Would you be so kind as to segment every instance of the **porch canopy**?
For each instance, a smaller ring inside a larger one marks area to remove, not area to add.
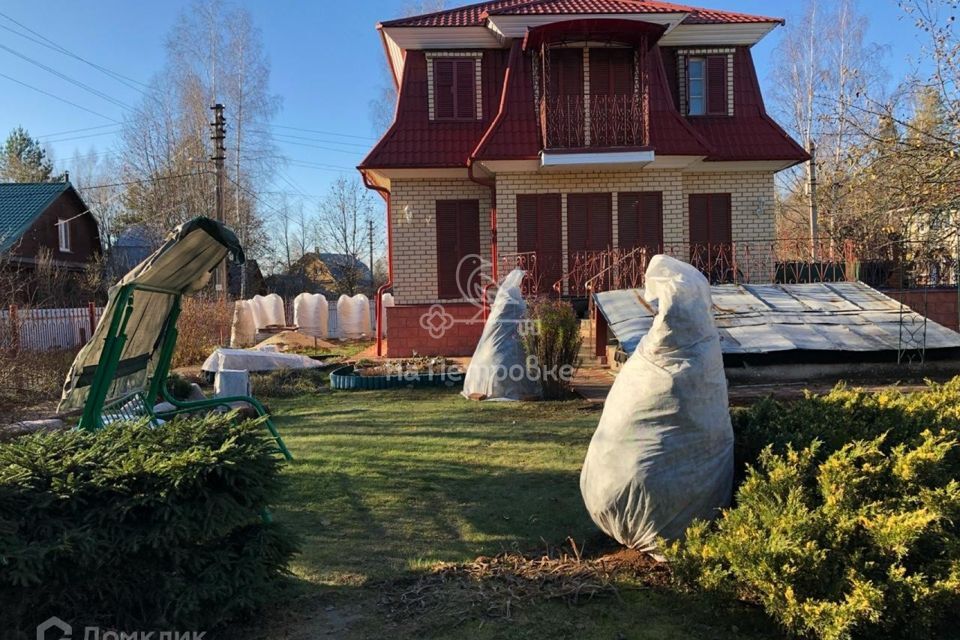
[[[613,19],[577,19],[549,23],[530,29],[526,34],[523,41],[523,51],[531,51],[544,46],[561,45],[567,43],[591,42],[598,43],[613,43],[648,48],[657,42],[666,30],[666,26],[635,20]]]
[[[245,261],[243,251],[234,233],[217,221],[204,217],[198,217],[175,228],[160,248],[120,280],[110,291],[107,305],[92,338],[77,356],[66,378],[58,411],[62,413],[83,408],[87,405],[102,407],[103,403],[150,387],[149,401],[156,398],[166,374],[176,337],[176,323],[182,295],[198,291],[208,284],[216,267],[229,255],[238,263]]]

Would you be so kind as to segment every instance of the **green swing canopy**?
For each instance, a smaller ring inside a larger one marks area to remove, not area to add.
[[[234,233],[219,222],[205,217],[198,217],[177,227],[166,239],[162,247],[133,269],[110,290],[107,305],[92,338],[78,354],[66,378],[58,411],[62,413],[84,408],[90,399],[101,409],[103,404],[137,391],[146,391],[148,387],[156,394],[159,385],[166,377],[169,360],[176,334],[176,320],[182,295],[198,291],[208,284],[216,267],[229,255],[238,263],[244,262],[244,253]]]

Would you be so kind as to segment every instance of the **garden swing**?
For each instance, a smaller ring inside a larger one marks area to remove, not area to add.
[[[168,388],[167,380],[178,334],[177,325],[183,295],[198,291],[208,284],[214,269],[230,254],[238,264],[244,261],[243,251],[234,233],[217,221],[204,217],[198,217],[177,227],[168,237],[163,246],[127,274],[111,289],[103,317],[89,341],[76,357],[66,378],[58,412],[82,410],[78,428],[93,431],[119,420],[148,419],[154,426],[176,415],[214,408],[230,408],[233,403],[247,403],[261,416],[283,455],[290,461],[292,456],[260,402],[249,396],[218,397],[196,401],[182,401],[173,397]],[[155,412],[153,402],[160,397],[174,408]]]

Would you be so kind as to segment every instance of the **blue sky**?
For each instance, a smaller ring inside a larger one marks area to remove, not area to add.
[[[295,161],[282,172],[302,193],[322,195],[331,181],[357,164],[374,141],[368,106],[382,82],[383,50],[374,25],[380,20],[400,16],[408,0],[300,1],[238,0],[253,14],[272,64],[271,90],[283,97],[283,107],[275,121],[277,125],[330,132],[325,134],[276,129],[302,138],[280,143],[284,152]],[[81,3],[72,0],[0,0],[0,11],[69,50],[114,71],[144,82],[162,66],[166,33],[188,0],[139,1],[103,0]],[[112,124],[109,118],[123,120],[123,108],[72,85],[0,48],[0,73],[97,112],[107,118],[68,105],[0,76],[0,137],[18,124],[48,142],[61,169],[68,169],[73,153],[109,152],[116,126],[48,137],[60,132]],[[911,69],[921,50],[918,37],[893,0],[860,0],[870,19],[868,40],[891,47],[885,62],[894,79]],[[0,29],[0,43],[78,80],[123,103],[135,104],[140,94],[84,64]],[[800,3],[747,0],[705,0],[705,6],[793,18],[800,9]],[[778,35],[776,31],[753,49],[761,84],[767,89]],[[288,183],[278,179],[276,190],[290,190]],[[302,166],[302,161],[325,166],[321,169]],[[14,27],[0,15],[0,26]]]

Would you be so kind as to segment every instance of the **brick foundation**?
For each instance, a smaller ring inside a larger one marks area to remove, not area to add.
[[[927,318],[955,331],[960,330],[960,322],[958,322],[958,290],[951,288],[940,289],[886,290],[880,290],[883,294],[902,302],[918,313],[923,314],[925,309]]]
[[[483,330],[482,309],[471,304],[442,304],[443,313],[447,314],[446,324],[452,317],[453,324],[442,331],[442,335],[433,336],[421,321],[424,317],[428,318],[438,327],[443,321],[443,317],[437,313],[431,313],[431,305],[402,305],[386,308],[387,318],[387,331],[386,356],[393,358],[411,356],[415,353],[421,355],[472,356]]]

